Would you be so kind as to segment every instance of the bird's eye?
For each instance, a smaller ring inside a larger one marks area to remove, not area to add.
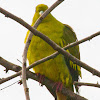
[[[39,14],[42,15],[44,11],[40,11]]]

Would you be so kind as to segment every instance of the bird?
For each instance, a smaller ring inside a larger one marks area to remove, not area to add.
[[[71,90],[74,91],[73,81],[78,81],[81,76],[81,67],[74,63],[68,58],[61,54],[58,55],[58,56],[53,59],[51,59],[34,67],[33,70],[36,72],[34,73],[39,73],[44,76],[53,81],[56,83],[62,83],[62,85]],[[77,37],[74,31],[69,25],[65,24],[64,24],[59,21],[50,13],[42,20],[42,21],[37,28],[38,32],[39,31],[48,37],[58,45],[61,47],[63,47],[73,42],[77,41]],[[27,54],[27,58],[29,62],[29,65],[35,62],[36,61],[41,59],[45,57],[50,55],[56,51],[47,43],[39,37],[34,35],[33,36],[29,46]],[[31,26],[33,26],[37,20],[48,8],[48,6],[44,4],[40,4],[36,6],[35,13],[33,17],[32,23]],[[80,59],[80,54],[79,45],[75,46],[66,50],[68,52],[77,58]],[[57,100],[72,100],[68,97],[67,97],[60,92],[56,90]],[[26,43],[27,38],[30,32],[29,29],[26,35],[25,40],[24,42]],[[75,88],[78,93],[78,89],[76,86]]]

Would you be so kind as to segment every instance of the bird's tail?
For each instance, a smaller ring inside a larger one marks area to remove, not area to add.
[[[67,97],[63,94],[60,92],[56,92],[57,100],[67,100]]]

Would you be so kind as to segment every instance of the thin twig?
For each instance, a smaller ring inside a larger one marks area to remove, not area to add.
[[[4,78],[0,80],[0,84],[1,84],[5,82],[8,81],[18,76],[21,75],[21,71],[17,72],[16,74],[14,74],[6,78]],[[12,68],[13,69],[13,68]],[[14,71],[14,70],[13,71]]]
[[[0,91],[5,89],[19,82],[19,80],[5,87],[0,89]]]
[[[96,83],[98,84],[89,83],[77,82],[75,80],[74,85],[79,86],[89,86],[96,87],[100,88],[100,84]]]

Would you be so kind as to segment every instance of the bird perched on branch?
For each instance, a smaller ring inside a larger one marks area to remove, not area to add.
[[[53,82],[58,83],[59,87],[57,88],[61,88],[61,84],[62,84],[67,88],[68,88],[73,91],[74,91],[73,87],[73,83],[74,81],[78,81],[79,77],[81,74],[80,66],[79,66],[75,64],[68,58],[64,57],[64,55],[60,54],[58,56],[53,59],[47,61],[33,68],[36,74],[37,73],[41,73],[39,74],[43,75],[49,79],[55,81]],[[47,15],[39,25],[37,28],[37,30],[49,37],[52,40],[57,44],[62,47],[63,47],[69,44],[70,43],[75,42],[77,39],[76,35],[72,28],[68,25],[63,24],[60,22],[54,17],[53,17],[51,13]],[[28,50],[27,56],[29,63],[30,64],[34,63],[34,62],[43,58],[50,55],[56,51],[47,43],[39,37],[35,36],[33,36],[29,47]],[[36,6],[36,10],[33,18],[32,25],[33,26],[37,19],[42,15],[44,11],[48,9],[48,6],[43,4],[40,4]],[[72,53],[71,54],[79,59],[80,59],[79,45],[76,46],[71,48],[66,51],[70,53]],[[70,97],[67,97],[61,93],[60,92],[59,90],[56,91],[57,96],[57,100],[70,100]],[[27,38],[29,34],[29,31],[28,30],[25,40],[25,44],[26,42]],[[76,86],[76,91],[78,91],[78,89]]]

